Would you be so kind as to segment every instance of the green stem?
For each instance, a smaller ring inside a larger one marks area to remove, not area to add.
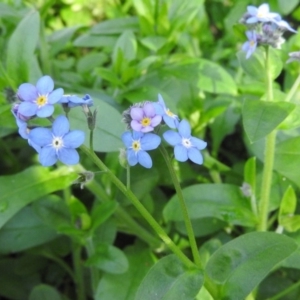
[[[270,193],[272,181],[272,177],[274,160],[275,151],[276,135],[276,130],[273,130],[266,138],[265,144],[264,161],[264,165],[262,181],[261,190],[261,196],[259,206],[259,221],[257,229],[259,231],[267,231],[268,214]],[[266,73],[267,95],[267,101],[273,101],[273,93],[272,84],[273,84],[271,75],[269,63],[269,49],[267,46],[266,51]]]
[[[300,73],[297,78],[289,92],[285,99],[286,102],[289,102],[296,92],[300,84]]]
[[[126,170],[126,176],[127,174],[126,179],[126,185],[127,189],[130,189],[131,182],[130,175],[130,167],[127,163]]]
[[[99,273],[98,269],[94,266],[92,266],[90,267],[91,277],[91,282],[93,294],[95,297],[95,295],[100,278],[99,277]],[[91,257],[95,252],[94,245],[92,239],[92,237],[90,237],[86,240],[86,244],[85,245],[88,256],[89,257]]]
[[[202,266],[198,248],[197,246],[195,237],[192,225],[187,208],[179,181],[177,177],[171,161],[166,149],[162,146],[159,148],[165,160],[170,174],[177,194],[183,215],[184,220],[188,236],[192,252],[195,264],[200,268],[202,268]]]
[[[282,299],[283,297],[284,296],[288,294],[297,288],[300,287],[300,281],[299,281],[295,283],[290,286],[281,292],[276,295],[272,297],[267,299],[268,300],[273,300]]]
[[[155,248],[159,247],[161,243],[159,239],[158,239],[133,219],[122,207],[118,206],[115,212],[115,216],[121,221],[123,221],[128,228],[142,240],[146,242],[146,243],[150,245],[150,247]],[[93,193],[100,199],[103,201],[112,201],[99,183],[98,183],[94,181],[87,185],[87,188]]]
[[[81,261],[81,251],[82,249],[80,245],[75,242],[73,242],[72,256],[74,269],[76,285],[76,289],[77,299],[80,300],[86,300],[85,288],[84,286],[83,267]]]
[[[98,157],[95,153],[90,150],[85,146],[81,146],[82,151],[91,158],[94,163],[109,176],[111,180],[116,186],[132,203],[153,229],[173,253],[177,255],[180,260],[189,268],[194,268],[195,266],[193,262],[187,257],[165,232],[161,226],[158,223],[140,202],[137,197],[133,194],[131,190],[128,190],[124,184],[112,173]]]
[[[93,151],[93,140],[94,130],[90,130],[90,138],[89,142],[90,150]]]

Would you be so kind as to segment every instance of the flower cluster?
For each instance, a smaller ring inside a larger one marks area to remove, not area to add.
[[[167,108],[161,95],[158,95],[158,101],[156,102],[147,101],[142,103],[135,104],[123,113],[123,120],[130,131],[126,131],[122,136],[122,140],[126,148],[126,153],[127,161],[130,166],[134,166],[138,163],[147,168],[152,168],[152,160],[150,156],[146,151],[155,149],[161,144],[161,138],[156,134],[151,132],[157,132],[158,125],[165,124],[172,129],[176,129],[178,131],[170,130],[165,131],[163,135],[165,141],[174,147],[174,154],[176,159],[181,162],[185,162],[189,159],[197,164],[203,164],[203,158],[200,150],[203,150],[207,145],[207,143],[195,137],[191,136],[191,128],[189,123],[185,120],[179,121],[178,116],[174,114]]]
[[[253,53],[258,45],[269,45],[275,48],[280,48],[282,43],[285,41],[282,36],[285,31],[297,32],[277,13],[270,12],[269,5],[267,4],[261,4],[258,8],[253,6],[248,6],[247,11],[243,16],[240,21],[240,23],[245,24],[247,27],[246,35],[248,39],[242,46],[242,50],[246,52],[246,56],[247,60]]]
[[[19,133],[21,137],[28,140],[29,145],[33,147],[38,152],[40,163],[44,166],[50,166],[56,163],[58,160],[67,165],[73,165],[79,163],[79,155],[76,149],[84,142],[85,136],[84,132],[79,130],[70,130],[70,126],[67,117],[61,115],[56,118],[52,125],[52,129],[39,127],[31,129],[29,122],[36,117],[52,119],[55,104],[60,104],[69,109],[78,106],[86,107],[94,104],[89,94],[82,98],[75,96],[63,95],[64,92],[62,88],[54,89],[54,83],[51,77],[46,75],[40,78],[37,82],[35,86],[29,83],[24,83],[19,86],[17,93],[18,102],[13,105],[12,111],[17,123]]]

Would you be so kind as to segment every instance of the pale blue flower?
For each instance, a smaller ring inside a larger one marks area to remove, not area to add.
[[[145,134],[141,132],[135,132],[137,131],[130,132],[128,131],[122,134],[122,140],[126,147],[127,160],[129,165],[132,166],[136,165],[137,163],[141,164],[144,168],[152,168],[152,160],[150,156],[146,151],[156,149],[161,142],[161,138],[155,134],[151,133],[147,133]]]
[[[251,24],[259,22],[266,22],[273,21],[281,15],[277,14],[279,13],[274,13],[270,12],[269,5],[265,3],[261,5],[258,8],[254,6],[249,6],[247,7],[248,17],[246,22],[247,24]]]
[[[248,59],[254,52],[257,46],[257,35],[255,31],[246,31],[246,36],[248,37],[248,41],[247,41],[243,44],[242,49],[245,53],[246,51],[246,59]]]
[[[171,128],[177,128],[178,124],[179,124],[179,120],[178,116],[171,112],[169,108],[167,108],[163,99],[161,95],[159,93],[158,97],[158,101],[157,103],[153,103],[154,106],[157,114],[162,116],[164,122]]]
[[[86,94],[85,96],[81,98],[75,95],[64,95],[58,102],[58,103],[67,105],[69,108],[73,108],[73,107],[85,105],[89,106],[89,107],[93,105],[93,101],[90,95]]]
[[[46,75],[40,78],[37,82],[35,86],[29,83],[24,83],[19,86],[17,94],[18,98],[22,101],[19,106],[19,113],[27,117],[31,117],[36,115],[42,118],[51,116],[53,114],[54,110],[53,104],[57,103],[63,95],[63,89],[61,88],[54,90],[54,83],[51,77]]]
[[[36,128],[31,130],[29,134],[29,139],[36,144],[42,148],[39,152],[39,157],[40,163],[44,166],[50,166],[54,164],[59,160],[63,163],[67,165],[73,165],[79,163],[79,157],[78,153],[75,149],[79,147],[84,141],[85,135],[83,131],[79,130],[69,130],[69,122],[66,117],[61,115],[57,117],[53,123],[52,130],[45,128]]]
[[[203,164],[203,158],[200,150],[206,149],[207,143],[200,139],[195,137],[191,136],[191,129],[190,125],[187,120],[182,120],[179,124],[178,128],[178,132],[170,130],[166,131],[163,135],[164,139],[171,145],[174,146],[174,154],[177,161],[184,162],[189,159],[197,164]]]

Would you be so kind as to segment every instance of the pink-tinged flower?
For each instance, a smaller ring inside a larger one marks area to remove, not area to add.
[[[148,102],[147,102],[141,107],[132,107],[130,111],[131,123],[130,122],[131,127],[134,131],[147,133],[145,132],[148,132],[153,131],[156,126],[160,124],[162,120],[162,116],[156,114],[155,108],[154,107],[152,103]]]
[[[24,83],[19,86],[17,94],[18,98],[22,101],[19,106],[18,112],[26,117],[31,117],[36,115],[39,117],[43,118],[51,116],[54,111],[53,105],[59,101],[63,95],[63,89],[61,88],[54,90],[54,82],[50,76],[43,76],[37,81],[36,86],[29,83]]]
[[[243,44],[242,49],[242,50],[246,52],[246,59],[247,59],[252,55],[255,50],[257,46],[257,33],[256,35],[255,31],[246,31],[246,34],[248,38],[248,41]]]

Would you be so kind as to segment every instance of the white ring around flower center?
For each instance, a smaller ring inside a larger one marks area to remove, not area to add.
[[[63,141],[62,137],[53,137],[52,143],[52,147],[56,149],[57,150],[58,150],[63,147]]]
[[[189,148],[192,147],[192,143],[191,143],[190,139],[186,138],[182,138],[182,144],[185,148]]]
[[[136,152],[137,152],[141,149],[141,145],[139,140],[133,140],[132,143],[131,148]]]

